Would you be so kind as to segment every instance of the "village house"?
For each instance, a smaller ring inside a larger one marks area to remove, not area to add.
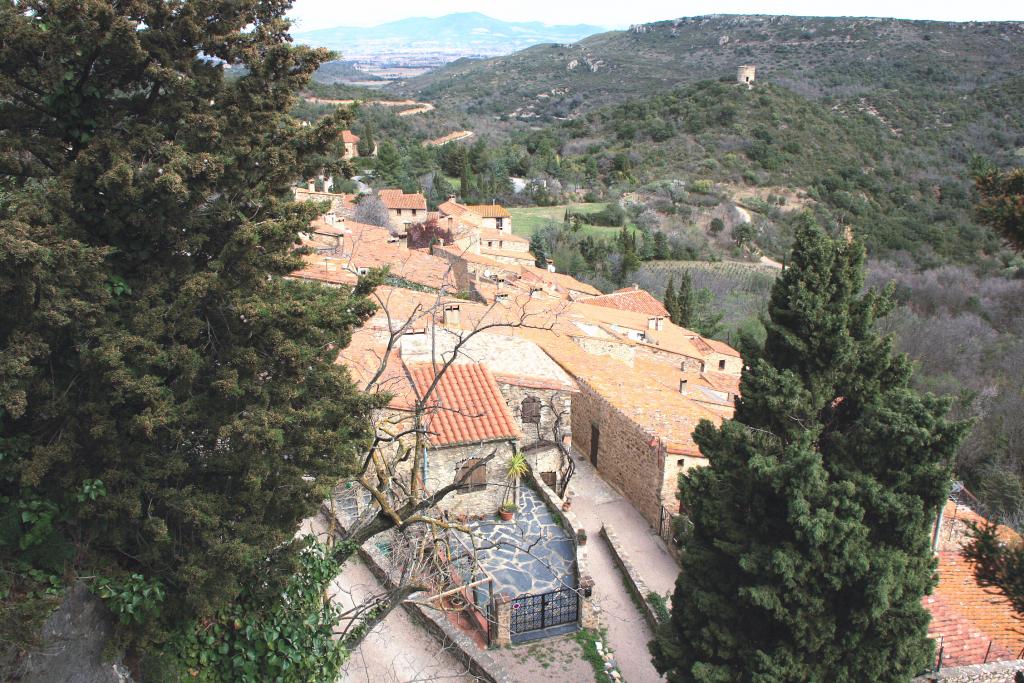
[[[465,208],[481,218],[482,227],[486,229],[495,230],[499,232],[510,234],[512,233],[512,218],[510,212],[502,206],[495,203],[485,205],[469,205]]]
[[[511,456],[518,451],[520,432],[492,375],[484,365],[475,363],[452,365],[442,374],[433,394],[428,398],[424,421],[429,445],[422,460],[422,472],[418,473],[427,492],[436,491],[468,475],[465,486],[455,493],[442,499],[440,506],[445,511],[470,517],[493,516],[505,500],[513,496],[506,474]],[[429,363],[407,365],[406,369],[417,394],[423,396],[435,378],[435,367]],[[408,413],[410,405],[395,405],[395,410]],[[493,455],[492,459],[474,469],[480,461]],[[408,423],[411,418],[409,414],[397,424]]]
[[[495,380],[510,414],[515,418],[520,435],[519,444],[533,472],[550,487],[557,489],[561,486],[568,468],[568,447],[571,442],[571,395],[577,388],[571,377],[536,344],[524,338],[504,334],[478,333],[463,343],[458,353],[454,352],[455,345],[461,341],[460,334],[448,327],[439,327],[429,332],[403,336],[399,348],[402,361],[408,364],[427,364],[454,359],[455,364],[476,363],[487,368]],[[460,323],[461,303],[449,302],[444,306],[442,324],[456,326]]]
[[[320,202],[325,201],[330,202],[328,213],[336,216],[350,218],[354,217],[356,207],[355,202],[358,194],[334,193],[328,190],[317,190],[317,179],[310,179],[305,187],[296,187],[292,189],[295,201],[303,202],[308,201]],[[331,178],[327,178],[319,184],[328,188],[332,185]]]
[[[391,228],[396,234],[405,235],[410,224],[424,222],[427,217],[427,204],[425,196],[420,193],[406,193],[400,189],[382,189],[376,194],[387,209]]]
[[[359,156],[358,146],[360,138],[349,130],[343,130],[341,134],[344,150],[342,158],[346,160],[350,160]]]

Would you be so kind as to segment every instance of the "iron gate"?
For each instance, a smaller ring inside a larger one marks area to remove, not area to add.
[[[578,623],[579,613],[579,597],[575,589],[566,587],[542,594],[524,594],[517,597],[511,603],[510,630],[513,640],[517,635],[561,625]]]

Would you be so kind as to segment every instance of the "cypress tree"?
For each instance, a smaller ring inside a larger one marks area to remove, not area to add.
[[[530,250],[535,257],[535,266],[541,268],[547,268],[546,255],[546,251],[543,238],[539,232],[535,232],[531,237],[530,242]]]
[[[663,302],[666,309],[669,313],[670,321],[678,325],[679,325],[677,307],[677,297],[674,282],[674,276],[671,275],[664,295]]]
[[[360,138],[357,148],[360,156],[365,157],[372,156],[376,145],[374,138],[373,127],[371,122],[367,120],[363,128],[363,134]]]
[[[675,303],[675,320],[676,324],[688,329],[693,327],[696,317],[696,302],[695,293],[693,287],[691,274],[688,270],[684,270],[680,278],[680,284]]]
[[[115,595],[132,595],[128,638],[157,637],[231,604],[245,587],[265,587],[273,554],[284,577],[296,556],[286,551],[300,520],[314,513],[331,485],[359,469],[358,451],[370,435],[370,400],[359,392],[334,358],[374,308],[364,290],[332,289],[282,278],[302,263],[295,251],[298,235],[322,207],[292,202],[291,184],[342,164],[334,148],[349,119],[343,110],[307,128],[287,114],[327,51],[290,46],[285,2],[57,1],[2,4],[0,50],[0,185],[5,191],[0,207],[0,460],[0,575],[4,632],[20,602],[43,594],[51,582],[83,576]],[[245,68],[239,79],[225,79],[224,64]]]
[[[875,320],[892,306],[888,294],[862,293],[862,247],[832,240],[807,221],[799,229],[791,264],[773,286],[764,352],[744,373],[734,419],[717,428],[705,420],[694,434],[708,465],[680,477],[680,499],[688,517],[681,544],[681,571],[674,594],[671,619],[661,626],[651,647],[656,667],[672,682],[905,681],[932,663],[934,645],[926,636],[929,618],[920,601],[935,583],[929,531],[949,488],[950,465],[965,425],[944,420],[948,402],[909,389],[910,366],[875,329]]]

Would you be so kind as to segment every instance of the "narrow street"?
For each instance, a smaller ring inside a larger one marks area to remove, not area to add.
[[[576,458],[576,471],[571,482],[573,512],[587,531],[589,567],[595,582],[595,594],[608,630],[608,639],[623,677],[630,683],[658,682],[662,679],[653,667],[647,645],[653,635],[624,585],[624,578],[613,558],[608,544],[599,534],[602,524],[611,525],[650,589],[663,594],[671,592],[679,569],[659,538],[634,508],[598,476],[589,462]]]

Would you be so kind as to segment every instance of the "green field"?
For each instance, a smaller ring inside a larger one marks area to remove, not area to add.
[[[528,238],[551,222],[562,223],[567,208],[575,212],[585,214],[600,212],[607,207],[607,202],[595,202],[591,203],[576,203],[542,207],[514,208],[509,209],[512,217],[513,233]],[[614,237],[621,229],[617,227],[599,226],[584,224],[581,228],[581,232],[598,237]]]

